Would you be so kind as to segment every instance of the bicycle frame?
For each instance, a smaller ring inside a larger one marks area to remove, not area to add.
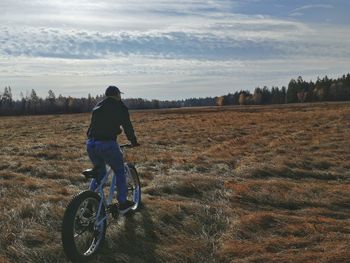
[[[114,174],[112,178],[112,180],[109,191],[108,199],[107,199],[103,189],[106,182],[108,181],[109,175],[112,171],[112,170],[109,166],[106,171],[106,173],[102,180],[100,184],[96,186],[96,180],[94,179],[91,180],[89,190],[99,193],[99,194],[101,198],[96,216],[96,219],[100,218],[101,208],[102,210],[102,204],[107,208],[112,202],[114,192],[116,188],[116,175]],[[102,219],[98,220],[96,220],[95,225],[97,227],[98,227],[102,224],[104,220],[108,218],[109,214],[107,213]]]
[[[99,194],[101,198],[96,216],[97,220],[100,216],[101,211],[102,207],[102,203],[107,209],[112,203],[113,197],[116,187],[116,174],[113,174],[113,175],[109,191],[108,199],[106,199],[106,196],[103,190],[105,184],[108,180],[110,173],[113,173],[112,169],[108,166],[106,170],[106,174],[105,175],[101,181],[101,182],[98,186],[95,179],[92,179],[90,183],[89,190],[99,193]],[[96,221],[94,226],[98,227],[102,224],[104,220],[108,219],[109,215],[109,213],[105,213],[107,214],[101,219]],[[129,166],[125,161],[124,164],[125,176],[127,176],[130,172]],[[125,148],[131,146],[129,145],[120,145],[120,148],[123,154],[124,157],[125,155]]]

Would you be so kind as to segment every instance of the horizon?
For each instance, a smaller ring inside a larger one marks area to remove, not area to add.
[[[77,97],[87,97],[88,93],[94,96],[102,94],[108,85],[115,85],[121,88],[125,97],[134,98],[169,100],[219,96],[242,90],[252,90],[256,87],[287,86],[290,80],[302,76],[305,81],[313,80],[326,75],[330,78],[337,78],[349,71],[350,61],[349,43],[350,19],[347,14],[350,4],[346,0],[326,1],[300,1],[254,0],[232,1],[151,1],[146,3],[136,0],[120,3],[109,0],[94,2],[90,0],[75,0],[65,3],[58,1],[17,1],[3,0],[0,12],[0,90],[9,85],[16,99],[21,92],[35,90],[40,97],[45,97],[50,89],[57,95]]]
[[[216,98],[242,92],[247,91],[253,94],[255,88],[260,88],[262,89],[266,87],[270,91],[273,87],[280,89],[284,88],[288,89],[288,84],[286,85],[278,86],[274,85],[270,86],[258,86],[251,90],[246,89],[246,90],[240,89],[242,90],[236,90],[233,92],[229,92],[225,94],[218,94],[209,96],[199,97],[201,96],[193,97],[186,97],[174,99],[163,99],[153,98],[133,97],[126,97],[122,95],[122,100],[143,99],[141,100],[150,101],[184,101],[192,99]],[[56,93],[55,90],[47,90],[47,94],[43,96],[37,94],[41,99],[45,99],[47,96],[49,91],[52,91],[57,99],[60,96],[65,97],[63,98],[71,97],[75,99],[87,98],[89,95],[95,98],[100,97],[104,97],[104,91],[99,94],[93,95],[89,93],[84,96],[78,96],[64,95],[60,93]],[[312,80],[306,80],[301,76],[296,77],[292,79],[296,80],[300,77],[302,77],[303,81],[316,83],[317,79],[322,79],[326,77],[332,80],[336,80],[350,74],[350,72],[348,72],[335,77],[331,77],[326,75],[324,76],[317,76],[316,80],[310,79]],[[25,98],[30,96],[31,90],[27,90],[25,95],[22,90],[18,93],[21,94],[13,99],[19,101],[23,95],[24,99]],[[8,86],[4,88],[11,88],[12,93],[12,87]],[[0,96],[1,94],[1,88],[0,90]],[[35,89],[33,90],[37,93]]]

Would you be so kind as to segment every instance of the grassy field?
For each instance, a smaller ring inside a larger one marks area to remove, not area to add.
[[[136,163],[143,188],[143,208],[131,217],[113,221],[109,227],[105,245],[95,262],[333,262],[350,262],[350,103],[328,104],[273,106],[257,106],[141,111],[132,113],[135,129],[142,147],[128,150],[128,160]],[[78,174],[84,169],[91,167],[85,149],[85,134],[90,118],[89,114],[71,115],[11,117],[0,117],[0,262],[66,262],[60,239],[61,222],[65,207],[73,195],[86,188],[88,183]]]

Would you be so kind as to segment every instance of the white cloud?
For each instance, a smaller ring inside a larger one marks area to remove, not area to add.
[[[0,10],[0,87],[10,85],[17,91],[34,88],[43,96],[50,87],[58,93],[74,95],[98,94],[102,88],[111,83],[120,84],[126,91],[128,96],[154,98],[179,98],[222,94],[239,89],[251,89],[258,85],[286,85],[289,79],[298,75],[316,78],[318,75],[344,73],[349,69],[350,53],[349,26],[307,24],[296,20],[302,11],[313,8],[332,8],[332,5],[305,5],[293,11],[295,21],[256,13],[248,15],[233,13],[240,1],[223,0],[219,1],[181,0],[152,0],[146,1],[136,0],[124,1],[106,0],[96,1],[88,0],[52,1],[36,0],[2,0]],[[257,4],[261,1],[249,1]]]
[[[0,57],[0,86],[11,86],[14,94],[18,96],[20,91],[24,92],[34,87],[40,96],[46,96],[49,89],[53,89],[57,94],[61,93],[65,95],[85,96],[89,93],[94,95],[101,94],[107,85],[114,84],[120,86],[126,97],[135,97],[167,99],[206,96],[215,96],[242,89],[253,89],[257,86],[287,85],[289,80],[300,75],[307,79],[315,79],[319,76],[327,75],[331,77],[336,77],[344,72],[344,68],[349,68],[349,60],[345,58],[312,58],[299,57],[286,59],[256,60],[227,60],[223,61],[179,59],[146,58],[142,56],[127,56],[111,59],[99,59],[89,60],[17,57]]]
[[[275,58],[287,55],[291,56],[296,55],[334,57],[345,56],[349,55],[348,47],[350,43],[350,39],[338,40],[349,33],[349,29],[345,27],[336,29],[322,27],[322,35],[321,28],[304,26],[298,23],[288,22],[280,22],[272,20],[264,20],[259,23],[254,19],[242,20],[230,23],[222,22],[210,25],[200,30],[187,28],[181,31],[152,30],[143,32],[139,31],[130,31],[102,32],[70,29],[40,28],[27,27],[23,28],[0,26],[0,54],[10,56],[44,57],[74,59],[85,59],[112,58],[120,56],[136,55],[159,58],[204,59],[221,60]]]
[[[304,10],[313,9],[320,9],[318,8],[326,9],[330,9],[334,8],[334,6],[329,4],[313,4],[309,5],[305,5],[300,7],[293,10],[292,13]]]
[[[327,4],[313,4],[309,5],[306,5],[296,8],[290,12],[289,16],[294,17],[300,17],[304,16],[304,11],[310,12],[310,10],[328,9],[333,9],[334,7],[333,5]]]
[[[303,13],[299,12],[294,12],[290,13],[290,16],[294,17],[298,17],[303,16]]]

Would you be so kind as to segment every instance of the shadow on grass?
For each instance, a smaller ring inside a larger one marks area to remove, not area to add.
[[[147,206],[143,205],[140,211],[128,215],[123,218],[124,222],[114,232],[114,228],[110,234],[106,236],[106,243],[98,258],[100,262],[157,262],[155,254],[155,245],[158,239],[154,231],[154,225]],[[117,222],[113,222],[110,224],[118,224]],[[107,228],[107,232],[112,229]]]
[[[328,180],[326,181],[334,180],[347,179],[346,175],[340,174],[336,174],[325,171],[309,171],[300,169],[296,169],[284,168],[279,170],[277,169],[270,169],[266,168],[268,169],[258,169],[253,172],[252,175],[253,178],[286,178],[299,180],[302,179],[309,179]]]

